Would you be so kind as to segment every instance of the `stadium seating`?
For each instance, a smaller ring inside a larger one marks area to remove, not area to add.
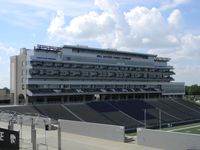
[[[82,103],[80,104],[66,104],[65,106],[68,108],[74,113],[78,116],[83,120],[89,122],[99,123],[106,124],[115,124],[115,123],[103,116],[97,112],[93,109],[88,106],[87,104]]]
[[[200,107],[193,103],[187,101],[181,100],[175,100],[169,99],[167,100],[135,100],[97,101],[88,102],[80,103],[54,104],[42,104],[23,106],[16,106],[0,107],[0,111],[9,111],[16,112],[20,114],[40,114],[58,120],[56,119],[60,119],[82,121],[97,123],[125,126],[126,131],[130,130],[134,130],[138,127],[144,126],[144,123],[146,122],[147,127],[158,127],[160,118],[159,111],[161,115],[161,121],[162,125],[166,126],[173,124],[179,124],[200,121]],[[146,116],[146,121],[144,120]]]
[[[144,123],[145,109],[148,110],[146,109],[151,109],[155,108],[141,100],[130,100],[128,101],[110,101],[109,103],[125,113],[137,120]],[[158,119],[154,116],[153,116],[146,111],[146,121],[147,125],[151,126],[154,125],[158,124]]]
[[[42,105],[34,105],[35,109],[37,109],[42,115],[47,116],[49,117],[57,120],[58,119],[73,120],[81,120],[79,119],[70,112],[66,110],[66,109],[61,106],[63,105],[57,104],[44,104]]]
[[[120,125],[124,126],[128,129],[131,128],[135,128],[139,126],[144,126],[142,122],[140,122],[128,115],[124,113],[107,102],[91,102],[87,104],[89,105],[89,106],[110,120],[118,125]]]
[[[176,109],[167,105],[164,103],[162,102],[164,101],[156,100],[158,101],[153,101],[147,102],[150,104],[158,109],[159,109],[163,112],[169,114],[169,115],[174,117],[175,119],[176,117],[176,121],[183,121],[188,118],[187,115],[184,114],[180,112]]]
[[[184,100],[177,99],[179,100],[174,100],[174,102],[181,104],[181,105],[186,107],[190,109],[191,110],[196,111],[194,112],[200,116],[200,106],[196,105],[195,103]]]
[[[39,112],[32,106],[11,106],[9,107],[0,107],[0,110],[3,111],[9,111],[16,112],[20,114],[37,114],[41,113]]]
[[[175,122],[178,120],[172,116],[171,116],[168,114],[162,111],[161,114],[161,118],[162,124],[166,124],[170,123]],[[147,112],[153,116],[156,117],[158,122],[159,122],[159,110],[157,109],[147,109]]]
[[[198,117],[195,112],[190,109],[187,108],[182,105],[171,100],[166,100],[168,101],[162,101],[162,103],[164,103],[172,108],[176,109],[177,110],[185,116],[185,120],[189,120],[196,119]]]

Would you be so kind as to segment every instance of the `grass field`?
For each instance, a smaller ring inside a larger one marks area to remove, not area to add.
[[[195,124],[191,124],[185,125],[177,126],[169,128],[164,128],[163,130],[167,131],[176,132],[185,133],[196,134],[200,134],[200,123],[193,123]]]
[[[176,126],[168,128],[163,128],[162,130],[166,131],[175,132],[185,133],[196,134],[200,134],[200,123],[192,123],[194,124],[190,124],[184,125]],[[135,136],[138,134],[135,132],[131,132],[133,133],[128,133],[125,135],[131,136]]]
[[[191,124],[193,125],[188,125],[184,127],[181,127],[174,129],[168,131],[175,132],[187,133],[194,134],[200,134],[200,124]]]
[[[175,132],[189,133],[194,134],[200,134],[200,126],[198,127],[193,127],[185,129],[176,130]]]

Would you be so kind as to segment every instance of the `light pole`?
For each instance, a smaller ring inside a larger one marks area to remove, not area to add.
[[[32,146],[33,150],[34,150],[38,149],[36,147],[36,134],[35,123],[33,118],[31,118],[31,138]]]
[[[161,116],[162,118],[161,114],[161,110],[159,108],[159,129],[163,128],[162,127],[162,121],[161,118],[162,120]]]
[[[58,122],[58,150],[61,150],[61,127],[59,119]]]
[[[21,149],[22,147],[23,138],[22,135],[22,130],[23,122],[23,118],[24,117],[20,116],[20,134],[21,138],[20,136],[21,142]]]
[[[146,109],[144,109],[144,126],[146,130]]]
[[[46,132],[46,120],[44,118],[43,122],[44,120],[44,125],[45,137],[45,144],[47,147],[47,143]]]

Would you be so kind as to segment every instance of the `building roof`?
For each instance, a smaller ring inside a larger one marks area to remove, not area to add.
[[[78,45],[64,45],[63,48],[77,48],[82,50],[97,51],[97,52],[102,51],[100,52],[115,53],[125,54],[128,55],[126,54],[131,55],[146,56],[151,56],[155,57],[158,55],[153,54],[149,54],[139,53],[133,52],[123,51],[115,49],[108,49],[94,48],[86,46]]]

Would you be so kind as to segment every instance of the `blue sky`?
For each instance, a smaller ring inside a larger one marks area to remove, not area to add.
[[[194,0],[133,0],[72,0],[36,0],[32,1],[22,0],[2,0],[0,3],[0,66],[1,70],[0,77],[0,88],[5,87],[9,87],[9,61],[10,56],[18,54],[21,47],[32,48],[37,44],[45,44],[59,46],[66,44],[81,44],[95,47],[112,48],[116,48],[121,50],[137,52],[158,54],[159,56],[172,58],[170,65],[174,65],[176,74],[174,77],[176,81],[183,81],[188,85],[200,83],[200,21],[199,17],[200,13],[200,0]]]

